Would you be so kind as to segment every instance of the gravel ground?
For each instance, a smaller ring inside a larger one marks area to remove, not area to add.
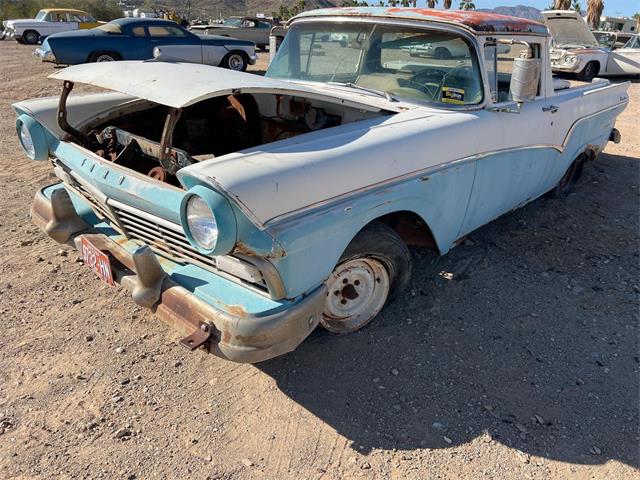
[[[640,478],[638,450],[639,361],[638,342],[639,247],[638,242],[639,129],[640,83],[631,85],[632,103],[618,123],[624,142],[609,146],[596,162],[589,163],[575,193],[564,200],[541,199],[474,232],[465,243],[437,261],[425,250],[416,249],[412,287],[367,329],[341,338],[317,331],[293,353],[255,366],[232,364],[198,351],[191,353],[176,345],[174,333],[132,302],[126,293],[102,284],[76,260],[76,253],[43,236],[27,217],[34,190],[52,180],[49,165],[27,162],[17,141],[10,102],[58,93],[61,85],[45,77],[54,69],[31,58],[32,48],[0,41],[0,161],[0,292],[3,333],[0,337],[0,478],[46,478],[347,479],[351,478],[430,479],[526,478],[611,479]]]

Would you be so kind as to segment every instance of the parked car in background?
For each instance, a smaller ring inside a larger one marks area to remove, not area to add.
[[[158,19],[122,18],[102,25],[94,29],[56,34],[47,38],[35,52],[42,60],[60,64],[73,65],[82,63],[127,60],[145,60],[155,58],[159,60],[199,63],[244,71],[249,64],[254,64],[257,59],[253,42],[218,36],[195,35],[173,21]]]
[[[599,40],[590,29],[580,14],[574,11],[553,10],[542,12],[545,22],[553,38],[553,43],[550,53],[552,67],[554,72],[575,74],[581,80],[590,81],[597,75],[603,76],[626,75],[635,76],[640,75],[640,47],[637,34],[619,34],[608,32],[608,43],[603,34],[598,34]],[[618,38],[629,38],[625,44],[618,42]]]
[[[554,83],[548,58],[549,38],[545,25],[530,20],[485,13],[395,8],[339,8],[305,12],[292,20],[285,39],[264,77],[199,65],[156,62],[128,62],[73,66],[51,75],[63,83],[61,98],[34,99],[16,104],[17,131],[26,155],[37,162],[51,159],[58,182],[37,191],[31,211],[34,223],[57,241],[74,245],[101,280],[128,288],[137,304],[153,308],[159,317],[184,334],[180,344],[241,362],[258,362],[293,350],[319,325],[335,334],[363,329],[409,283],[412,261],[408,245],[419,245],[434,255],[447,253],[473,230],[545,194],[561,199],[572,190],[587,160],[594,159],[610,140],[619,141],[615,120],[629,103],[628,83],[611,84],[607,79],[581,86]],[[468,50],[455,61],[410,55],[404,46],[445,42],[462,44]],[[69,97],[76,83],[100,87],[112,92]],[[497,53],[502,45],[512,46],[508,57]],[[95,295],[112,295],[102,288]]]
[[[272,25],[271,21],[265,18],[257,17],[229,17],[221,24],[213,24],[201,26],[194,26],[190,30],[201,32],[207,35],[218,35],[231,37],[250,41],[255,43],[260,49],[265,50],[269,43],[269,36]]]
[[[3,21],[4,30],[3,35],[6,38],[12,38],[21,43],[31,44],[35,44],[50,35],[56,33],[84,29],[90,29],[97,26],[102,22],[97,22],[91,15],[84,11],[73,9],[44,9],[39,11],[34,19],[23,19]]]

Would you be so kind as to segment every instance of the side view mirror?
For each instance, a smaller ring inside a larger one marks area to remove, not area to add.
[[[522,56],[514,59],[510,88],[511,98],[518,103],[524,103],[534,101],[538,92],[542,64],[540,59],[530,58],[523,58]],[[527,52],[524,49],[523,53]]]

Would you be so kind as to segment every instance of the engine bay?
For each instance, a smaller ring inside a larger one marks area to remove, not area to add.
[[[268,94],[236,94],[210,98],[181,109],[176,109],[149,102],[142,102],[136,107],[116,111],[85,129],[85,137],[91,139],[90,149],[103,158],[125,167],[175,185],[179,185],[175,174],[179,169],[201,161],[208,161],[227,154],[321,130],[392,113],[385,111],[371,111],[340,104],[288,95]]]

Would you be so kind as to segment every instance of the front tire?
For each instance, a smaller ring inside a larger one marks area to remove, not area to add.
[[[593,61],[588,63],[585,67],[577,76],[577,78],[583,81],[590,82],[592,81],[594,77],[599,73],[599,67],[597,63]]]
[[[248,58],[244,52],[232,51],[227,54],[223,59],[221,63],[221,67],[236,71],[246,71],[248,64]]]
[[[385,305],[406,287],[411,273],[411,258],[407,246],[392,228],[380,222],[374,221],[361,230],[351,242],[341,257],[338,263],[325,283],[328,291],[320,324],[327,330],[333,333],[342,334],[357,331],[372,321]]]
[[[40,36],[37,31],[33,30],[28,30],[26,31],[25,31],[22,37],[23,42],[29,45],[32,45],[37,44],[40,39]]]
[[[115,52],[94,52],[89,56],[88,61],[90,63],[95,63],[115,61],[121,60],[121,56]]]

